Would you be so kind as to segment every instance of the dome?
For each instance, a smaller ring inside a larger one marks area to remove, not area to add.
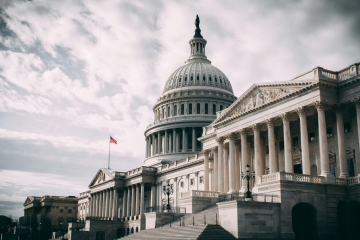
[[[163,93],[165,93],[170,90],[184,87],[195,86],[205,86],[223,89],[228,91],[233,94],[233,91],[230,82],[223,72],[211,64],[211,62],[207,60],[203,59],[192,59],[191,61],[187,61],[185,65],[179,68],[171,74],[165,85]]]

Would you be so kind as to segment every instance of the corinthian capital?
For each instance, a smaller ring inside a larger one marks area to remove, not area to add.
[[[234,132],[228,134],[227,133],[226,138],[230,140],[234,140],[238,138],[238,133]]]
[[[290,113],[288,112],[286,112],[279,115],[279,116],[282,120],[283,121],[289,121],[290,119]]]
[[[355,107],[360,107],[360,96],[358,97],[356,97],[350,101],[352,102],[357,106]]]
[[[325,109],[327,105],[326,101],[322,100],[321,101],[317,101],[313,102],[313,104],[319,112],[319,110],[323,110]]]
[[[332,107],[335,112],[338,113],[342,113],[345,107],[341,104],[337,104]]]
[[[242,136],[246,138],[247,136],[247,129],[244,128],[240,130],[239,131],[240,136]]]
[[[211,149],[215,154],[218,153],[218,147],[216,146]]]
[[[258,124],[255,124],[251,125],[251,129],[252,128],[254,132],[259,131],[260,131],[260,126],[261,128],[260,124],[256,123]]]
[[[274,127],[274,121],[275,123],[274,119],[270,118],[271,119],[267,119],[265,120],[267,127],[268,125],[268,129],[270,127]]]
[[[205,149],[201,151],[202,154],[207,155],[211,152],[210,151],[209,149]]]
[[[219,144],[224,144],[222,143],[226,140],[225,139],[224,137],[217,137],[216,140]]]
[[[306,116],[306,108],[303,106],[299,107],[298,106],[295,110],[298,114],[300,116]]]

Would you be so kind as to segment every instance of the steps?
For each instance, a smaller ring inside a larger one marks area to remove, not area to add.
[[[146,230],[123,237],[121,240],[154,240],[158,239],[163,240],[170,240],[174,239],[179,240],[194,240],[196,239],[203,240],[207,239],[212,240],[218,239],[227,240],[235,240],[236,238],[220,226],[218,225],[201,225],[197,226],[174,227],[150,229]]]

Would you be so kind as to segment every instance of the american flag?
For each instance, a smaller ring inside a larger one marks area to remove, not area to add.
[[[110,143],[114,143],[117,144],[117,141],[110,136]]]

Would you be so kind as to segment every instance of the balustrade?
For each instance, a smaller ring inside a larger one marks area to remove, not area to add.
[[[256,177],[256,181],[258,184],[265,183],[269,183],[281,180],[293,181],[300,182],[316,183],[320,184],[324,184],[325,182],[325,177],[319,176],[315,176],[299,174],[282,172],[279,172],[275,173],[259,176]]]

